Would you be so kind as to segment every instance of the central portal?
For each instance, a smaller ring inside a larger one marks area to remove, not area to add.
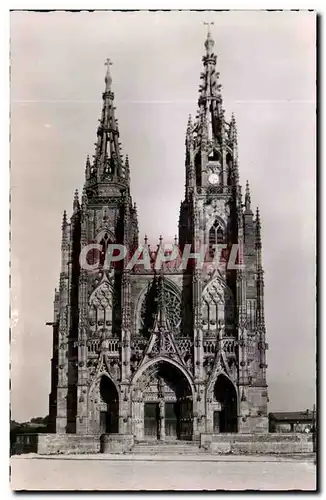
[[[180,370],[176,367],[168,362],[161,361],[150,366],[142,375],[138,386],[141,393],[143,404],[143,433],[144,439],[155,439],[163,441],[170,440],[191,440],[193,431],[192,408],[192,394],[189,382]]]

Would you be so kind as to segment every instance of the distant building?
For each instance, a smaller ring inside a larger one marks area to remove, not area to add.
[[[314,411],[306,409],[306,411],[290,412],[275,412],[269,414],[269,432],[286,432],[311,432],[315,424],[315,415]]]

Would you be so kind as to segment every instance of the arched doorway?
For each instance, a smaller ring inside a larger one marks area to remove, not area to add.
[[[101,398],[106,404],[106,411],[100,411],[100,427],[101,433],[119,433],[119,406],[118,393],[115,385],[109,377],[103,374],[100,381],[100,394]]]
[[[167,361],[159,361],[151,365],[143,372],[136,384],[138,391],[141,396],[141,402],[143,409],[143,433],[144,439],[175,440],[191,440],[193,431],[192,412],[192,391],[189,382],[180,369]]]
[[[219,410],[214,411],[213,418],[213,432],[230,433],[237,433],[237,396],[235,388],[232,382],[224,375],[222,374],[218,376],[214,386],[214,398],[217,403],[219,403]]]

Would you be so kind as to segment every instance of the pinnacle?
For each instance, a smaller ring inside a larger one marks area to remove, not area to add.
[[[91,172],[91,168],[90,159],[89,155],[87,153],[86,164],[85,171],[85,175],[86,181],[90,176]]]
[[[260,214],[259,209],[257,206],[256,213],[256,248],[261,248],[261,231]]]
[[[256,210],[256,216],[257,222],[261,223],[260,222],[260,214],[259,207],[257,207]]]
[[[251,200],[250,189],[249,182],[247,179],[246,183],[245,198],[245,207],[246,211],[252,213],[251,210]]]
[[[67,214],[65,209],[63,213],[62,226],[62,230],[64,230],[66,228],[67,224]]]
[[[74,210],[79,208],[79,193],[77,188],[75,191],[73,204],[73,208]]]
[[[105,63],[106,67],[107,65],[107,70],[105,78],[106,89],[104,90],[109,91],[111,90],[112,78],[110,70],[110,67],[112,64],[111,60],[108,58]]]
[[[213,22],[207,23],[209,22],[206,22],[203,24],[207,26],[207,37],[205,42],[205,46],[207,50],[210,48],[212,49],[215,44],[214,39],[213,41],[212,35],[210,30],[210,26],[215,24]]]

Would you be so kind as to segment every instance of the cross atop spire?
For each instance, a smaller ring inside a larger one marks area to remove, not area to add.
[[[107,70],[105,78],[106,87],[106,91],[110,91],[111,90],[112,78],[110,68],[111,64],[112,66],[112,62],[108,57],[105,62],[105,66],[107,66]]]

